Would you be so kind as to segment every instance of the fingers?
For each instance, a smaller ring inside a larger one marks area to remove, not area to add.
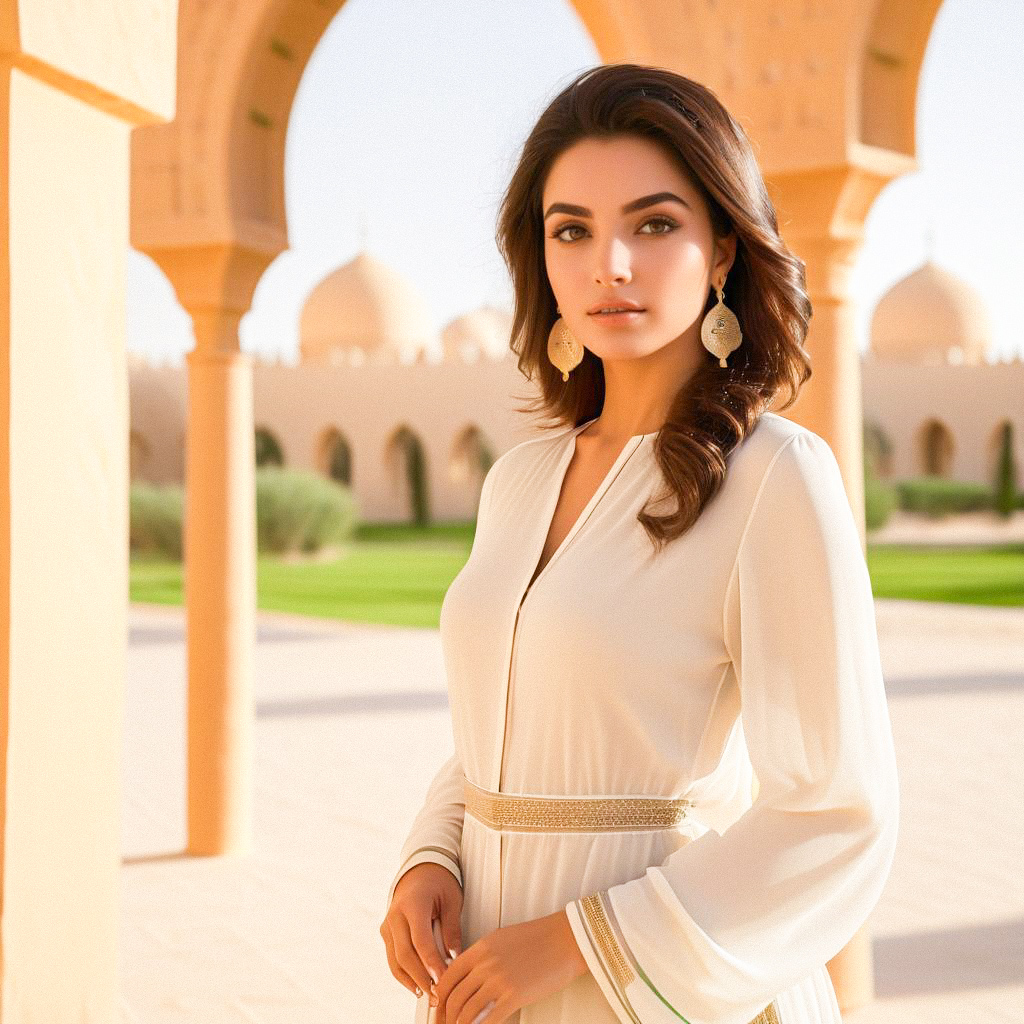
[[[411,992],[418,997],[422,994],[421,988],[416,982],[402,967],[396,958],[391,930],[387,922],[379,929],[385,943],[388,964],[393,976]]]
[[[468,951],[450,963],[436,988],[436,994],[438,1001],[436,1024],[452,1024],[456,1021],[458,1008],[479,985],[478,979],[480,972],[473,976],[471,962],[473,958],[471,951]],[[459,1002],[453,1003],[453,996]]]
[[[453,912],[441,913],[440,935],[441,943],[447,957],[454,959],[462,950],[461,925],[461,914]]]
[[[438,1024],[470,1024],[471,1018],[466,1013],[466,1007],[483,988],[475,981],[481,972],[475,974],[469,974],[459,980],[445,997],[443,988],[441,993],[442,1001],[438,1009]],[[490,998],[485,995],[481,1007]]]
[[[436,984],[445,970],[445,965],[435,939],[430,915],[419,914],[414,916],[408,921],[411,944],[422,966],[430,977],[420,986],[427,990],[431,983]],[[400,955],[400,961],[406,962]]]
[[[460,1017],[460,1024],[463,1019],[469,1024],[482,1024],[491,1018],[491,1013],[497,1002],[489,996],[482,987],[467,1001]]]
[[[394,958],[404,971],[422,991],[428,991],[432,981],[415,947],[410,934],[408,918],[403,914],[399,914],[391,921],[391,932],[394,949]]]

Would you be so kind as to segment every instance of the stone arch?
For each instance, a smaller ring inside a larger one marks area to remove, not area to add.
[[[863,37],[854,37],[860,47],[855,66],[859,68],[859,116],[854,124],[858,141],[869,146],[913,157],[916,150],[915,126],[919,76],[930,34],[941,0],[922,0],[914,4],[902,3],[898,0],[882,0],[873,9]]]
[[[409,516],[411,522],[421,526],[429,522],[430,512],[428,481],[428,463],[425,445],[418,431],[403,423],[393,431],[385,449],[385,463],[389,479],[400,501],[403,513]]]
[[[330,426],[322,432],[316,447],[315,463],[319,471],[330,479],[349,486],[352,482],[352,445],[337,427]]]
[[[474,497],[474,507],[478,506],[483,479],[495,458],[491,447],[480,427],[472,423],[462,428],[458,433],[453,443],[449,460],[449,478],[464,490],[472,489]]]
[[[947,477],[951,471],[955,448],[952,431],[944,422],[937,418],[930,418],[923,423],[918,433],[918,442],[919,464],[924,475]]]
[[[270,466],[268,465],[285,466],[284,450],[278,437],[269,427],[257,425],[254,432],[255,454],[255,463],[257,467]]]
[[[177,220],[192,217],[202,221],[204,232],[240,237],[255,250],[269,255],[265,265],[288,247],[284,181],[285,144],[291,108],[306,66],[322,36],[344,4],[344,0],[260,0],[240,5],[181,0],[179,7],[179,49],[201,54],[195,63],[179,61],[178,108],[173,122],[137,130],[132,137],[133,185],[133,243],[160,262],[159,243],[171,244]],[[605,61],[622,49],[621,3],[611,0],[570,0]],[[135,226],[145,221],[150,244],[136,240]]]

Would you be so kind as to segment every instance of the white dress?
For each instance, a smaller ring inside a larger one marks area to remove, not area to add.
[[[402,849],[387,904],[401,875],[424,860],[447,866],[463,885],[463,949],[496,928],[565,910],[588,970],[563,989],[518,1011],[517,1024],[745,1024],[755,1019],[783,1024],[840,1024],[839,1011],[825,964],[850,941],[878,900],[894,857],[899,800],[893,741],[881,669],[871,586],[857,528],[833,451],[818,434],[768,411],[729,458],[726,480],[692,529],[656,554],[635,514],[662,487],[652,434],[631,437],[572,528],[530,587],[575,443],[586,424],[520,443],[497,459],[484,479],[472,554],[445,594],[440,623],[456,753],[436,774]],[[591,833],[501,831],[466,813],[465,780],[492,792],[546,796],[686,797],[694,806],[675,828]],[[416,1020],[427,1020],[427,994],[417,999]]]

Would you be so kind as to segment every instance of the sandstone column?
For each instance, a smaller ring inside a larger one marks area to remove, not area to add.
[[[11,0],[0,11],[0,218],[0,663],[0,1023],[42,1021],[108,1024],[119,1015],[117,952],[121,840],[122,717],[126,666],[128,579],[128,388],[125,349],[124,271],[129,231],[130,137],[134,125],[169,119],[174,109],[176,1],[156,0],[138,6],[109,0]]]
[[[244,854],[251,848],[253,800],[253,667],[256,596],[255,469],[252,373],[251,358],[239,349],[238,324],[249,307],[259,279],[279,250],[274,246],[230,241],[146,249],[171,280],[180,302],[193,319],[196,345],[187,355],[188,383],[185,476],[184,558],[188,700],[187,786],[188,852],[197,855]]]
[[[197,347],[187,355],[188,379],[185,504],[185,597],[188,680],[187,808],[189,853],[197,854],[245,853],[251,848],[254,710],[252,686],[256,599],[253,404],[251,359],[237,349],[238,312],[193,311]]]

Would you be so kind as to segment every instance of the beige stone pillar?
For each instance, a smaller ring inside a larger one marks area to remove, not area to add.
[[[195,349],[187,355],[187,414],[185,476],[184,570],[188,685],[187,800],[188,852],[195,855],[243,854],[251,850],[253,797],[253,671],[256,595],[255,476],[252,369],[251,358],[239,350],[238,327],[263,272],[280,250],[275,237],[268,237],[248,246],[241,241],[145,248],[167,275],[194,325]]]
[[[225,342],[237,338],[238,315],[222,311],[193,311],[197,347],[186,356],[188,377],[185,518],[185,589],[188,686],[187,800],[188,852],[195,854],[243,854],[251,848],[253,765],[253,667],[256,591],[252,368],[250,358]]]
[[[870,205],[887,182],[908,169],[908,158],[866,147],[854,147],[858,164],[772,178],[767,181],[787,245],[806,263],[807,289],[814,310],[806,345],[811,357],[813,373],[797,400],[784,414],[821,435],[834,450],[860,533],[862,546],[866,548],[862,430],[863,416],[860,365],[854,322],[855,307],[849,289],[850,273],[863,239],[863,223]],[[841,1010],[846,1013],[874,999],[873,956],[870,922],[866,923],[828,965]]]
[[[171,116],[174,97],[175,2],[155,2],[135,7],[111,0],[24,0],[4,3],[0,15],[0,658],[0,1023],[67,1022],[106,1024],[117,1019],[123,698],[126,668],[128,577],[128,387],[125,354],[124,270],[128,233],[131,131],[134,125]]]

